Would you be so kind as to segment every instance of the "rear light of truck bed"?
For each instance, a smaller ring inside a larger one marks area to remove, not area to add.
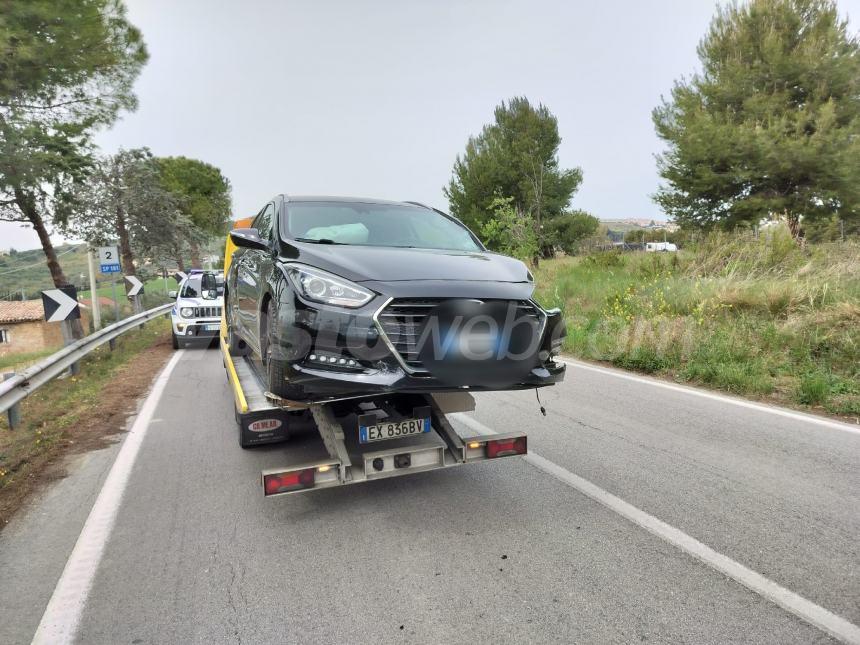
[[[304,469],[306,470],[265,475],[263,477],[263,482],[265,495],[271,495],[309,488],[313,488],[315,484],[315,480],[316,468]]]
[[[262,472],[262,482],[265,496],[269,496],[295,492],[312,488],[329,486],[338,484],[338,462],[324,462],[313,464],[304,464],[289,470],[277,471],[273,470]]]
[[[525,436],[515,438],[502,440],[491,440],[486,443],[486,455],[488,459],[500,457],[518,455],[527,453],[527,440]]]
[[[497,435],[474,437],[464,440],[466,461],[475,461],[485,459],[490,459],[527,454],[528,450],[527,443],[527,436],[519,432],[506,435]]]

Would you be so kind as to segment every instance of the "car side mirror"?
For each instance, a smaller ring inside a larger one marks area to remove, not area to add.
[[[230,231],[230,237],[233,243],[238,247],[262,250],[269,250],[269,243],[261,238],[257,229],[253,228],[238,228]]]
[[[169,290],[167,294],[168,298],[173,299],[177,298],[178,292],[175,290]]]

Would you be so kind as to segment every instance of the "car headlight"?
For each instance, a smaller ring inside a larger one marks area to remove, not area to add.
[[[373,293],[347,280],[317,269],[300,266],[292,265],[286,267],[287,273],[296,289],[303,298],[316,302],[349,308],[357,308],[369,302],[373,298]]]
[[[194,315],[194,309],[190,307],[182,307],[180,310],[180,315],[185,318],[192,318]]]

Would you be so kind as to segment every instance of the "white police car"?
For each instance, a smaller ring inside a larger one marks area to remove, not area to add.
[[[179,349],[197,340],[210,342],[218,336],[223,305],[224,283],[223,272],[192,270],[186,278],[180,283],[178,291],[170,291],[168,295],[177,299],[171,312],[173,349]]]

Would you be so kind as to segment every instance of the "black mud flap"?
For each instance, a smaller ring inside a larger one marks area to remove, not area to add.
[[[287,411],[276,409],[269,409],[241,414],[237,414],[237,420],[239,427],[239,445],[244,448],[252,446],[275,443],[284,441],[289,437],[291,416]]]

